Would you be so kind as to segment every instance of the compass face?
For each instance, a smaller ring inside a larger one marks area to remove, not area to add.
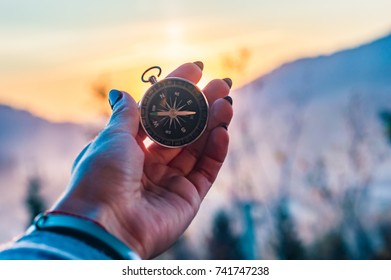
[[[198,87],[186,80],[179,78],[167,78],[152,85],[145,94],[140,103],[140,116],[142,126],[151,139],[161,145],[167,147],[175,148],[184,146],[194,142],[200,137],[206,128],[208,117],[208,104],[205,97]]]

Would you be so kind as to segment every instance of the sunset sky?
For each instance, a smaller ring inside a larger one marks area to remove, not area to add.
[[[295,0],[264,0],[206,1],[168,0],[162,1],[144,0],[140,1],[120,0],[70,0],[64,1],[42,0],[0,0],[0,102],[31,111],[35,114],[56,121],[92,121],[102,109],[101,105],[94,97],[93,88],[97,86],[122,89],[130,92],[137,101],[148,86],[140,81],[140,75],[147,68],[154,65],[162,66],[164,76],[181,63],[202,60],[205,65],[203,86],[209,79],[231,77],[236,87],[240,86],[284,63],[300,57],[331,53],[340,49],[354,46],[377,38],[391,32],[391,0],[362,1],[358,0],[331,0],[325,1]]]

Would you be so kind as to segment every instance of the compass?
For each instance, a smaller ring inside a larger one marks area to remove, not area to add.
[[[140,102],[140,122],[147,135],[155,142],[165,147],[172,148],[179,148],[190,144],[197,140],[203,133],[207,127],[209,105],[201,90],[193,83],[185,79],[175,77],[165,79],[158,81],[154,75],[145,80],[145,74],[155,68],[159,71],[157,77],[161,75],[161,68],[157,66],[153,66],[145,71],[142,76],[142,81],[153,84],[146,92]]]

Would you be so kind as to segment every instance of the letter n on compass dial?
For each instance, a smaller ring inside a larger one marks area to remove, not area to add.
[[[154,84],[148,89],[140,103],[141,124],[148,135],[152,140],[163,146],[172,148],[185,146],[197,140],[202,134],[206,128],[208,117],[208,104],[206,98],[198,87],[189,81],[179,78],[167,78]]]

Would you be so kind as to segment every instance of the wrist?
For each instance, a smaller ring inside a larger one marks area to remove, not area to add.
[[[114,236],[122,242],[133,251],[141,258],[144,258],[142,247],[131,235],[124,231],[110,207],[96,203],[88,203],[83,200],[79,200],[72,198],[67,198],[66,200],[62,200],[53,207],[48,213],[67,215],[87,220],[93,223],[99,227],[103,229]]]
[[[27,234],[38,232],[51,232],[74,238],[99,251],[112,259],[119,260],[138,260],[141,258],[126,245],[95,222],[85,218],[76,215],[64,213],[57,211],[55,212],[47,212],[37,216],[32,226],[28,229]]]

